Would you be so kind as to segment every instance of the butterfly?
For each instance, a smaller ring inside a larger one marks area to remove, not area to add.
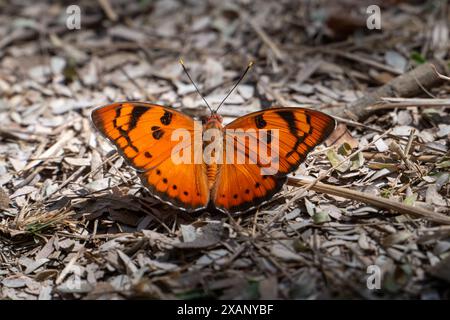
[[[164,202],[187,212],[192,212],[212,207],[226,213],[243,213],[256,208],[268,201],[281,190],[287,179],[287,175],[297,169],[311,150],[324,141],[334,130],[336,124],[334,118],[322,112],[305,108],[273,108],[251,113],[239,118],[224,126],[222,124],[222,118],[217,112],[218,108],[209,115],[200,127],[193,118],[173,108],[145,102],[118,102],[95,109],[91,115],[92,122],[101,134],[114,144],[119,152],[139,173],[141,180],[153,196]],[[206,141],[203,133],[209,129],[217,130],[218,134],[214,139],[223,153],[220,161],[207,162],[203,159],[183,162],[174,161],[173,152],[180,142],[172,137],[181,130],[187,135],[183,151],[187,152],[190,159],[194,157],[195,144],[199,136],[202,149],[212,141]],[[255,132],[253,136],[260,146],[274,144],[272,132],[277,132],[276,173],[264,174],[261,169],[268,166],[258,158],[260,149],[238,141],[234,135],[230,140],[230,132],[241,132],[245,130]],[[245,160],[255,160],[241,162],[235,161],[240,156]],[[230,147],[226,147],[230,141],[234,142]]]

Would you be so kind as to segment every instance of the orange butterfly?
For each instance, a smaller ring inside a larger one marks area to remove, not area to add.
[[[207,208],[209,204],[222,212],[241,213],[256,208],[268,200],[281,189],[287,179],[287,174],[294,172],[305,159],[308,153],[327,138],[335,128],[335,119],[321,112],[304,108],[274,108],[252,113],[239,118],[224,127],[220,116],[210,108],[211,114],[200,129],[193,118],[172,108],[154,104],[139,102],[122,102],[101,107],[92,111],[92,120],[96,128],[116,146],[118,150],[140,174],[143,183],[155,197],[180,209],[191,212]],[[195,140],[199,134],[202,150],[212,142],[206,141],[204,133],[209,129],[216,130],[219,134],[215,140],[223,152],[222,161],[215,161],[221,157],[214,158],[212,162],[203,160],[181,162],[174,161],[173,152],[180,142],[172,137],[180,130],[184,130],[191,139],[186,140],[182,151],[187,152],[190,159],[195,158]],[[273,131],[278,134],[276,158],[278,171],[274,174],[264,174],[261,170],[263,166],[259,149],[237,141],[236,136],[230,137],[230,130],[238,131],[254,130],[258,146],[273,144]],[[231,93],[249,69],[250,65],[227,96]],[[231,148],[225,147],[229,141],[235,142]],[[240,156],[244,158],[244,163],[235,160]]]

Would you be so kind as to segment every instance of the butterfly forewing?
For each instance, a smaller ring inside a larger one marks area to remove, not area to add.
[[[188,116],[173,109],[157,105],[138,102],[125,102],[108,105],[94,110],[92,114],[92,120],[96,128],[107,138],[114,143],[118,150],[140,174],[141,179],[153,195],[164,201],[184,210],[193,211],[205,208],[209,201],[209,193],[205,165],[201,163],[173,163],[172,156],[172,151],[180,141],[172,139],[172,133],[178,129],[186,130],[190,135],[190,141],[194,141],[194,120]],[[193,157],[194,147],[191,152]]]

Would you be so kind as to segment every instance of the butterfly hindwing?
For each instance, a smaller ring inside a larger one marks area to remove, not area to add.
[[[158,105],[139,102],[124,102],[116,103],[95,109],[92,113],[92,120],[96,128],[117,147],[118,151],[128,160],[130,164],[140,172],[140,178],[154,196],[179,208],[189,211],[193,211],[205,208],[209,200],[209,193],[205,165],[200,163],[173,163],[171,157],[173,149],[180,141],[172,139],[172,133],[178,129],[186,130],[190,136],[189,141],[193,141],[194,129],[194,120],[188,116],[176,110]]]
[[[274,194],[278,192],[286,181],[286,176],[274,175],[261,175],[259,166],[254,164],[242,165],[244,164],[222,164],[220,168],[217,178],[216,184],[213,189],[212,194],[212,200],[216,208],[224,212],[237,213],[245,212],[254,208],[271,199]]]
[[[269,149],[271,143],[275,143],[271,138],[277,129],[278,137],[278,166],[277,173],[263,174],[263,160],[260,153],[260,149],[250,148],[245,143],[234,143],[234,154],[240,154],[245,156],[245,163],[226,163],[221,165],[212,194],[212,200],[218,209],[229,212],[243,212],[259,205],[270,198],[281,189],[286,179],[287,174],[296,170],[301,163],[305,160],[308,153],[327,138],[335,128],[335,119],[321,112],[309,109],[297,108],[274,108],[250,114],[237,119],[225,127],[225,142],[229,134],[227,129],[248,131],[253,128],[256,132],[257,141]],[[263,141],[261,137],[261,131],[266,131]]]

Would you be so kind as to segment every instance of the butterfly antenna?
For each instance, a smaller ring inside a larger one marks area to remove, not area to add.
[[[253,65],[254,64],[253,61],[250,61],[247,67],[238,80],[231,90],[228,93],[219,105],[214,112],[216,113],[225,101],[235,89],[243,79],[249,70]]]
[[[194,81],[192,79],[186,68],[182,59],[181,57],[179,60],[179,61],[184,71],[195,88],[197,92],[201,97],[207,106],[209,110],[210,110],[212,114],[214,112],[204,97],[200,92]]]

